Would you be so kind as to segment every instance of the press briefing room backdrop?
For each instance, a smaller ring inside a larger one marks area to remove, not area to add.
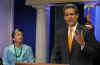
[[[36,32],[37,34],[36,30],[37,12],[36,8],[34,8],[31,6],[29,6],[25,5],[25,0],[19,0],[21,1],[17,0],[13,1],[14,0],[0,0],[0,31],[1,29],[0,36],[0,57],[2,57],[2,54],[4,47],[10,44],[9,42],[11,41],[11,36],[10,36],[13,29],[18,28],[22,28],[24,31],[24,43],[29,45],[32,46],[33,54],[34,52],[34,58],[36,55],[35,56],[36,50],[35,52],[36,48]],[[49,8],[48,9],[48,13],[46,14],[48,14],[47,18],[48,16],[47,23],[48,21],[47,25],[48,25],[46,33],[47,32],[48,32],[48,36],[47,38],[48,42],[45,44],[47,44],[46,57],[46,62],[50,63],[50,58],[53,45],[56,32],[56,30],[57,30],[64,26],[63,13],[63,5],[65,4],[61,3],[57,3],[55,4]],[[100,33],[99,35],[100,29],[100,25],[99,18],[100,20],[100,15],[98,14],[100,10],[100,5],[95,5],[95,11],[96,12],[93,12],[94,10],[91,12],[95,13],[96,14],[95,16],[95,20],[93,24],[95,28],[95,35],[97,40],[100,41]],[[84,4],[80,3],[74,3],[77,4],[80,11],[79,10],[80,16],[79,21],[83,21],[78,23],[84,24]],[[13,23],[13,25],[9,24],[12,23]],[[11,3],[15,2],[14,3],[14,4]]]

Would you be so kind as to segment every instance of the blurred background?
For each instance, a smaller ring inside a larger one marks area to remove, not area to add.
[[[99,23],[100,15],[100,1],[98,0],[0,0],[0,33],[0,57],[2,57],[3,51],[5,47],[11,44],[12,44],[12,40],[11,35],[12,31],[16,28],[20,28],[24,30],[24,43],[31,46],[33,51],[34,57],[36,58],[36,62],[43,62],[48,63],[50,62],[50,58],[52,49],[54,43],[56,31],[63,27],[64,27],[63,6],[68,3],[73,3],[77,5],[79,10],[80,15],[79,16],[78,22],[83,25],[88,24],[88,19],[89,21],[89,25],[90,23],[93,27],[95,35],[97,41],[100,41],[100,21]]]

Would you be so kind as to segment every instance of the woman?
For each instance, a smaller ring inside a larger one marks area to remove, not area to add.
[[[12,34],[13,44],[9,46],[4,49],[3,60],[3,65],[15,65],[16,62],[34,62],[34,59],[31,47],[27,45],[23,44],[24,33],[22,29],[18,29],[18,28],[14,30]]]

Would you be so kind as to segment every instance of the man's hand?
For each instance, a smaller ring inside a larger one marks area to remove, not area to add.
[[[75,33],[75,39],[78,43],[79,44],[81,45],[79,46],[85,45],[85,42],[83,36],[83,31],[80,31],[80,32],[76,30]]]

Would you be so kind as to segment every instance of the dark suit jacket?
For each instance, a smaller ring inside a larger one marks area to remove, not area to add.
[[[61,29],[61,30],[56,32],[55,37],[56,35],[55,40],[54,47],[52,51],[51,58],[51,63],[63,64],[78,65],[93,65],[92,62],[92,60],[95,56],[96,52],[95,41],[92,39],[94,39],[93,36],[94,38],[93,33],[91,36],[91,33],[90,33],[88,28],[82,25],[80,25],[78,24],[76,29],[80,31],[83,31],[84,41],[85,39],[85,45],[83,50],[81,50],[81,47],[73,37],[72,46],[72,51],[69,55],[68,50],[68,44],[67,46],[68,39],[67,41],[68,33],[68,29],[67,28],[63,29]]]

